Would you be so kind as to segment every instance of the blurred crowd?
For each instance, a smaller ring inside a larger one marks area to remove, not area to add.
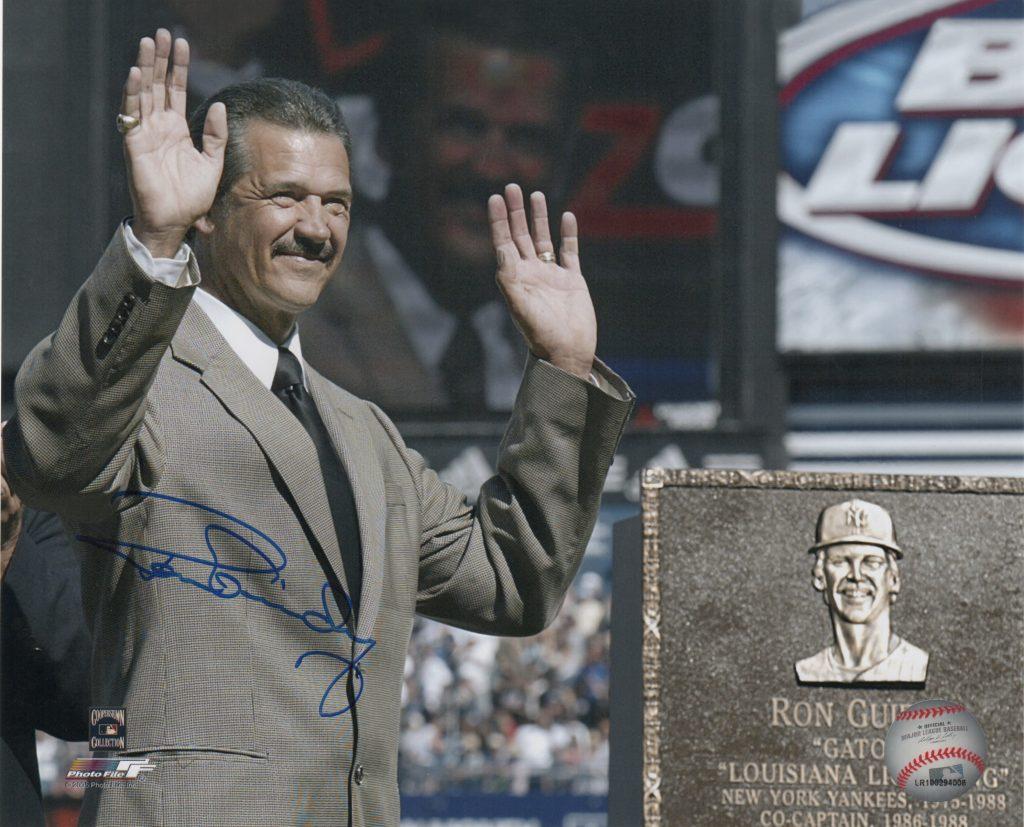
[[[609,711],[609,638],[610,596],[603,578],[593,571],[578,577],[553,624],[540,635],[528,638],[494,638],[417,618],[407,659],[403,693],[404,715],[400,751],[399,781],[402,794],[430,794],[441,792],[607,794]]]

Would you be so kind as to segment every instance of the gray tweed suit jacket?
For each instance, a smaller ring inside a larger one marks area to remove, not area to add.
[[[317,546],[347,593],[344,570],[313,442],[285,406],[252,375],[185,290],[153,283],[137,268],[119,231],[53,334],[31,351],[16,380],[16,416],[5,431],[4,448],[13,486],[30,505],[62,514],[83,553],[83,601],[93,630],[92,695],[94,706],[126,707],[126,748],[111,755],[149,759],[153,766],[134,786],[114,782],[86,794],[82,825],[399,825],[399,796],[396,773],[403,667],[415,612],[475,631],[500,635],[535,635],[554,618],[580,562],[596,518],[604,478],[632,404],[629,387],[599,363],[604,390],[531,357],[499,454],[497,475],[485,483],[475,509],[435,475],[376,406],[354,397],[310,369],[309,387],[354,486],[364,561],[363,593],[355,630],[347,627],[314,551]]]

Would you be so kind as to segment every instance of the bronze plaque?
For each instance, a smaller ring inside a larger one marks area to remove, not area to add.
[[[643,803],[645,827],[739,824],[778,827],[994,827],[1021,824],[1024,725],[1024,479],[717,471],[668,471],[645,471],[643,502]],[[968,792],[949,802],[929,803],[909,799],[885,769],[883,740],[895,715],[915,702],[933,698],[957,700],[972,712],[987,734],[988,754],[981,780]]]

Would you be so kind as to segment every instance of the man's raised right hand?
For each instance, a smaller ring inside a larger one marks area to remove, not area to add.
[[[124,89],[121,113],[139,118],[140,124],[125,133],[124,148],[134,214],[133,231],[154,257],[173,258],[193,223],[207,213],[212,206],[221,176],[228,133],[226,111],[223,102],[211,105],[205,121],[202,153],[196,149],[190,137],[186,113],[186,93],[189,53],[188,41],[180,37],[173,42],[173,62],[171,58],[171,35],[167,29],[158,29],[155,38],[141,38],[136,65],[130,69]]]

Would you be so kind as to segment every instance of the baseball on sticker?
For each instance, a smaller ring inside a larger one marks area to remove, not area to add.
[[[946,700],[926,700],[918,703],[899,713],[888,730],[885,741],[885,760],[889,772],[901,789],[911,798],[924,801],[948,801],[970,790],[982,775],[987,757],[987,742],[985,734],[978,722],[963,704]]]

